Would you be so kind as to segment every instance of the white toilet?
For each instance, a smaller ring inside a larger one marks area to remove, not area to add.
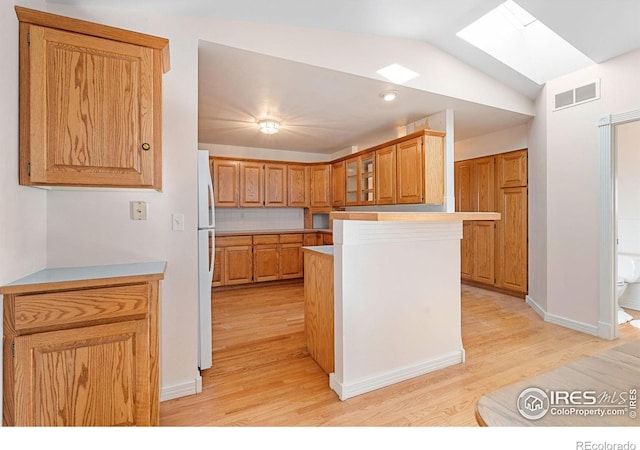
[[[622,310],[622,307],[633,309],[640,309],[640,255],[636,255],[620,253],[617,259],[617,279],[616,294],[619,308],[619,323],[623,323],[634,318]]]

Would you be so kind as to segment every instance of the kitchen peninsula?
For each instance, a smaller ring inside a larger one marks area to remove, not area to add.
[[[500,213],[364,212],[332,212],[334,247],[335,369],[329,376],[330,386],[342,400],[452,365],[465,362],[465,355],[461,335],[460,241],[463,220],[500,220]]]

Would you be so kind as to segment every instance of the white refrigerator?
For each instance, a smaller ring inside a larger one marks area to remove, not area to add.
[[[212,367],[212,337],[211,286],[213,275],[215,252],[215,232],[215,216],[213,186],[209,164],[209,155],[207,151],[199,150],[198,155],[198,280],[199,286],[198,290],[199,332],[198,364],[200,371]],[[212,251],[209,253],[209,242],[210,238]]]

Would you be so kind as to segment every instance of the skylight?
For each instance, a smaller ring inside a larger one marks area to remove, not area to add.
[[[537,83],[543,84],[552,79],[595,63],[512,0],[508,0],[457,33],[459,37],[485,52]]]
[[[396,84],[402,84],[410,80],[419,76],[419,74],[399,64],[395,63],[376,71],[377,73],[386,78],[392,82]]]

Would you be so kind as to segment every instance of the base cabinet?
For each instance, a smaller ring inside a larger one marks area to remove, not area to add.
[[[142,426],[159,425],[159,368],[158,301],[159,280],[163,273],[130,276],[123,280],[110,278],[2,287],[0,291],[4,295],[3,426]]]

